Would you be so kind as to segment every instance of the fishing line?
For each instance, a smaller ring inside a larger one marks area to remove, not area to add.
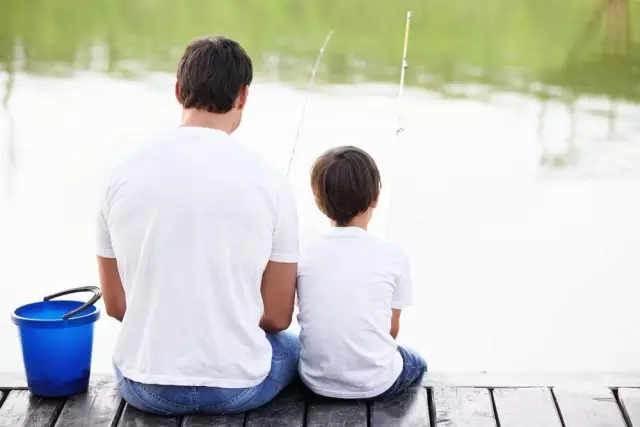
[[[305,116],[306,108],[311,91],[315,83],[315,78],[322,58],[324,54],[326,48],[334,32],[335,31],[330,31],[326,37],[322,46],[320,49],[318,56],[309,81],[307,87],[307,93],[303,105],[301,115],[299,120],[291,154],[290,157],[287,170],[287,176],[289,176],[292,164],[296,151],[302,125]]]
[[[407,12],[405,29],[403,53],[402,57],[400,81],[399,85],[397,102],[398,106],[396,137],[396,147],[399,143],[400,139],[400,135],[404,132],[404,128],[402,124],[402,99],[404,88],[406,72],[409,66],[407,61],[408,47],[411,14],[411,10]],[[388,213],[386,234],[388,237],[391,223],[393,185],[392,183],[389,193]]]

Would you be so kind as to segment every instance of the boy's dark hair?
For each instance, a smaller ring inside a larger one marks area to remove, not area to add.
[[[311,173],[311,185],[314,196],[319,209],[339,226],[345,226],[357,215],[364,212],[376,202],[380,193],[381,185],[380,175],[375,162],[364,150],[351,146],[344,146],[331,149],[322,154],[314,163]]]
[[[206,37],[193,40],[188,44],[179,63],[177,74],[177,78],[179,86],[179,96],[184,108],[194,108],[216,113],[226,113],[230,111],[242,88],[251,84],[253,76],[252,62],[245,50],[234,40],[219,36],[220,37]]]

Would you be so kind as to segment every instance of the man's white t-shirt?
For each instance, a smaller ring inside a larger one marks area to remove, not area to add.
[[[116,258],[126,294],[127,307],[114,355],[114,362],[125,377],[142,383],[237,388],[252,387],[262,382],[270,370],[272,349],[259,324],[264,309],[260,290],[262,274],[268,261],[291,263],[298,261],[298,224],[295,204],[287,179],[268,168],[264,161],[221,131],[192,127],[180,127],[165,133],[117,167],[110,176],[102,199],[98,223],[98,256]]]
[[[368,398],[377,396],[387,390],[397,379],[403,368],[403,360],[390,333],[392,308],[401,309],[411,304],[411,282],[408,261],[403,251],[357,227],[336,227],[306,251],[299,264],[298,283],[298,295],[301,350],[300,374],[304,383],[317,394],[337,398]]]

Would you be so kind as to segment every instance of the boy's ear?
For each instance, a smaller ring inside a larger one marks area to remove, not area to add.
[[[239,110],[243,110],[246,104],[246,103],[248,96],[248,85],[247,87],[246,85],[241,88],[237,98],[235,102],[235,107]]]
[[[376,207],[377,209],[378,202],[378,198],[376,198],[371,205],[371,208],[375,209]]]
[[[178,81],[176,81],[175,86],[175,96],[178,103],[182,104],[183,102],[183,100],[180,93],[181,93],[181,89],[180,85]]]

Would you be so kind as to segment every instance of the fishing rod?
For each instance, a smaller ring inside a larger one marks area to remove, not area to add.
[[[397,136],[405,130],[401,125],[401,104],[404,87],[405,78],[408,67],[407,55],[408,51],[408,45],[410,25],[411,16],[411,12],[408,10],[406,20],[403,52],[400,81],[398,93],[398,116],[397,121],[398,125],[396,133]]]
[[[291,154],[290,157],[287,170],[287,176],[289,175],[294,157],[296,152],[297,146],[303,121],[305,116],[306,108],[311,91],[315,83],[315,78],[322,58],[324,54],[326,48],[334,32],[335,31],[330,31],[326,37],[322,46],[320,50],[309,81],[307,87],[307,93],[303,105],[301,115],[299,120]]]
[[[406,18],[403,53],[402,57],[400,78],[397,103],[398,103],[397,125],[396,134],[396,146],[399,142],[400,136],[404,131],[404,127],[402,125],[402,99],[404,88],[406,72],[409,66],[407,58],[408,52],[409,31],[410,29],[411,11],[408,11]],[[392,184],[389,194],[388,214],[386,235],[388,236],[391,222],[391,211],[392,202],[393,186]]]

